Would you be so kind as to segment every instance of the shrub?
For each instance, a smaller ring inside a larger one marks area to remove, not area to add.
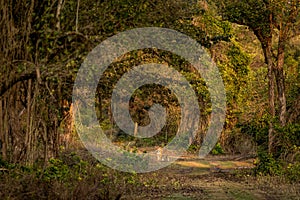
[[[49,165],[42,174],[41,174],[44,180],[49,181],[53,179],[58,180],[63,180],[67,178],[70,173],[68,166],[63,163],[64,162],[59,159],[51,158],[49,161]]]
[[[220,142],[219,144],[218,142],[214,148],[211,153],[214,155],[224,154],[223,148],[221,147]]]
[[[280,161],[275,159],[272,155],[268,154],[264,151],[262,151],[258,153],[258,163],[257,161],[256,166],[254,169],[256,175],[280,175],[283,173],[283,169],[282,164]]]
[[[290,181],[295,182],[300,182],[300,162],[297,162],[293,164],[290,163],[287,167],[285,172],[286,176]]]
[[[274,145],[273,147],[276,153],[277,154],[273,155],[288,162],[291,162],[300,161],[299,158],[298,158],[294,156],[300,153],[300,124],[289,124],[282,128],[279,124],[274,127],[276,132]]]

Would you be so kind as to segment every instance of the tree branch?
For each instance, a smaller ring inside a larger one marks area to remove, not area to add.
[[[0,86],[0,98],[11,88],[19,82],[25,81],[31,79],[36,79],[37,76],[35,71],[33,69],[33,71],[25,73],[19,76],[16,76],[12,78],[8,81],[5,83],[2,82]]]

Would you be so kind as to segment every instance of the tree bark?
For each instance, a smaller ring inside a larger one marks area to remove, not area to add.
[[[280,30],[278,46],[277,63],[277,64],[274,69],[276,79],[278,95],[279,109],[279,118],[281,125],[281,126],[285,126],[286,122],[286,104],[285,85],[285,80],[283,66],[284,66],[285,48],[285,44],[286,40],[283,32],[284,32],[284,30]]]
[[[0,139],[1,141],[0,156],[2,156],[3,159],[6,160],[6,147],[5,140],[4,123],[5,123],[4,119],[3,106],[4,106],[2,102],[3,102],[0,98],[0,118],[1,116],[0,125]]]
[[[78,30],[78,26],[79,14],[80,0],[77,0],[77,4],[76,17],[75,31],[77,34]]]
[[[274,119],[276,115],[275,110],[275,80],[273,68],[274,65],[272,59],[272,53],[271,48],[272,50],[271,42],[267,42],[267,45],[264,50],[265,54],[266,61],[268,66],[268,88],[269,104],[270,114],[272,119],[269,121],[268,140],[268,151],[271,155],[273,148],[272,150],[274,138],[274,130],[273,119]]]
[[[27,102],[27,111],[26,128],[27,126],[25,141],[26,152],[25,153],[26,157],[26,161],[27,163],[30,162],[30,154],[32,153],[31,150],[32,141],[31,143],[32,138],[31,119],[31,89],[32,81],[30,78],[28,81]]]
[[[36,73],[33,71],[29,72],[28,72],[21,74],[22,75],[12,77],[8,80],[2,82],[1,80],[0,84],[0,96],[2,96],[10,89],[19,82],[21,82],[32,79],[36,79]]]
[[[269,36],[270,37],[265,37],[259,32],[261,31],[256,31],[254,30],[255,35],[256,35],[260,42],[261,43],[265,59],[265,63],[266,63],[268,68],[268,72],[267,76],[268,78],[268,88],[269,108],[269,112],[272,119],[270,120],[269,120],[268,141],[268,150],[269,154],[271,154],[273,150],[274,133],[274,129],[273,120],[274,119],[276,115],[275,108],[275,82],[274,65],[272,57],[272,37],[271,32]]]
[[[56,15],[57,22],[56,25],[57,30],[59,30],[59,32],[61,28],[60,23],[60,16],[63,4],[63,0],[59,0],[58,3]]]

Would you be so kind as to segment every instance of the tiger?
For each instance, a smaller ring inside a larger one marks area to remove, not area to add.
[[[167,155],[167,150],[164,148],[159,147],[156,151],[156,155],[157,161],[168,162],[170,161],[170,158],[168,154]]]

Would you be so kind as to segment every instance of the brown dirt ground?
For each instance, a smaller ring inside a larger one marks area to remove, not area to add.
[[[244,200],[261,199],[265,200],[288,199],[300,199],[300,184],[291,184],[287,182],[281,177],[256,177],[252,176],[253,159],[242,159],[238,157],[226,156],[212,156],[201,160],[193,156],[186,156],[167,167],[158,171],[145,174],[139,174],[138,176],[143,185],[138,187],[132,191],[130,195],[122,195],[122,199],[174,199],[181,200],[185,199],[189,200],[196,199],[217,199]]]

